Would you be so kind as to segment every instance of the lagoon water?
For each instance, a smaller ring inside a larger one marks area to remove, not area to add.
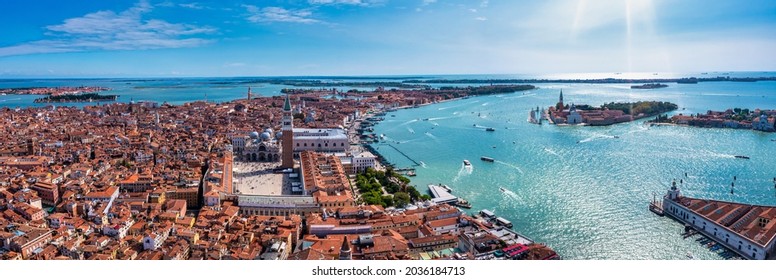
[[[720,82],[693,84],[670,84],[668,88],[648,90],[631,90],[629,85],[571,84],[539,84],[539,89],[527,92],[470,98],[388,113],[373,133],[386,135],[386,140],[373,146],[390,161],[400,167],[411,167],[413,163],[395,150],[400,150],[422,164],[411,181],[423,191],[429,183],[449,184],[454,194],[470,201],[474,207],[470,212],[489,209],[513,222],[514,229],[551,246],[565,259],[685,259],[688,252],[701,259],[721,259],[692,238],[682,239],[683,225],[673,220],[652,214],[647,207],[654,194],[661,198],[673,178],[684,181],[680,189],[688,196],[776,206],[776,191],[773,180],[776,175],[776,134],[746,130],[714,129],[669,126],[649,127],[639,121],[605,127],[587,127],[536,125],[527,122],[529,111],[538,106],[545,108],[556,103],[561,89],[566,103],[598,105],[608,102],[649,100],[670,101],[679,105],[678,113],[688,114],[736,107],[776,109],[776,82],[739,83]],[[737,176],[734,194],[729,193],[733,176]],[[495,158],[494,164],[479,160],[482,156]],[[472,161],[472,169],[464,168],[463,159]],[[734,155],[748,155],[751,160],[737,159]],[[488,127],[495,128],[494,132],[484,131]]]
[[[451,186],[455,194],[470,201],[475,206],[470,212],[489,209],[513,222],[515,230],[552,247],[565,259],[685,259],[688,252],[701,259],[720,259],[692,238],[682,239],[683,225],[666,217],[659,217],[648,211],[647,205],[654,195],[662,196],[673,178],[683,180],[682,191],[687,196],[776,206],[776,190],[772,181],[776,174],[776,134],[746,130],[710,129],[671,126],[649,127],[641,121],[604,127],[563,127],[531,124],[526,121],[531,108],[551,106],[556,103],[561,89],[566,103],[598,105],[608,102],[650,100],[675,102],[681,108],[671,114],[689,114],[735,107],[776,109],[776,82],[707,82],[696,84],[670,84],[666,89],[632,90],[629,84],[535,84],[540,88],[525,92],[468,98],[389,113],[375,128],[375,134],[386,134],[386,141],[374,145],[383,156],[399,167],[411,167],[413,163],[398,152],[400,150],[422,164],[411,182],[424,191],[428,183],[443,183]],[[106,86],[114,89],[106,94],[120,94],[119,102],[150,100],[175,104],[206,99],[217,102],[245,98],[247,86],[252,86],[256,95],[278,95],[285,86],[268,84],[241,78],[58,80],[0,80],[0,87],[61,86]],[[32,102],[37,96],[0,95],[0,107],[48,106]],[[443,76],[430,78],[525,78],[525,76]],[[546,78],[601,78],[605,75],[553,75]],[[731,73],[730,76],[774,76],[774,73]],[[734,195],[729,192],[733,176],[737,176]],[[461,162],[469,159],[474,167],[466,170]],[[700,76],[696,73],[669,75],[664,77]],[[478,160],[482,155],[496,159],[493,163]],[[622,78],[651,78],[651,73]],[[734,155],[749,155],[751,160],[737,159]],[[60,105],[82,106],[86,103],[67,103]],[[494,132],[484,131],[488,127],[495,128]]]

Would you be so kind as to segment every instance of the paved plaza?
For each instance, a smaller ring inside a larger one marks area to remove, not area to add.
[[[274,173],[274,169],[281,167],[279,162],[235,162],[233,172],[236,182],[234,186],[237,194],[258,195],[291,195],[291,185],[288,178],[288,174],[280,173]]]

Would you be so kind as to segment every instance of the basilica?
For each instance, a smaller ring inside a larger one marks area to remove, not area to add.
[[[275,162],[280,161],[281,153],[281,149],[278,141],[282,136],[282,132],[273,135],[273,131],[271,128],[267,128],[261,133],[255,132],[251,132],[248,139],[244,142],[244,146],[240,148],[243,161],[262,162]]]

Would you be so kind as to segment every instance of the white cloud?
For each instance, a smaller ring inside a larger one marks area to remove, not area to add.
[[[437,2],[437,0],[422,0],[422,5],[424,6],[432,4]]]
[[[193,3],[187,3],[177,4],[181,7],[198,10],[200,10],[208,8],[209,7],[204,6],[199,3],[195,2],[191,2]]]
[[[262,8],[251,5],[242,5],[249,12],[248,20],[255,23],[278,22],[303,23],[307,24],[314,23],[319,23],[322,21],[312,18],[312,12],[308,10],[300,10],[286,9],[279,7],[266,7]]]
[[[480,7],[484,8],[488,7],[489,3],[489,1],[487,0],[482,0],[480,4]]]
[[[316,5],[322,5],[331,4],[338,5],[336,4],[351,5],[368,5],[368,3],[364,1],[360,0],[311,0],[307,1],[311,4]]]
[[[477,17],[473,19],[476,19],[474,20],[483,21],[487,21],[487,18],[485,17]]]
[[[209,43],[207,39],[189,37],[195,35],[208,34],[216,32],[215,28],[173,23],[157,19],[143,19],[143,15],[152,10],[152,6],[146,1],[141,1],[133,7],[119,13],[111,11],[99,11],[80,17],[67,19],[62,24],[47,26],[45,35],[51,38],[0,48],[0,56],[7,56],[44,53],[53,53],[104,50],[137,50],[171,48],[194,47]]]

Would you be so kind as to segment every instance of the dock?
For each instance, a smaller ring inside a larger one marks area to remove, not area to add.
[[[440,185],[429,184],[428,187],[430,192],[433,197],[431,201],[435,203],[442,204],[453,204],[458,202],[458,198],[450,193],[447,189]]]
[[[399,153],[405,157],[412,162],[413,162],[414,166],[420,166],[421,164],[413,159],[408,155],[397,148],[391,144],[387,144],[385,145],[389,146],[394,149]]]

